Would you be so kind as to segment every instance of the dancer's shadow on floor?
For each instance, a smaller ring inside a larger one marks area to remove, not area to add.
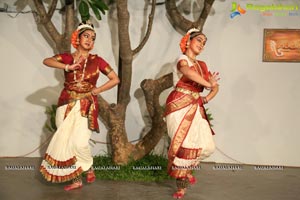
[[[53,105],[57,105],[57,101],[60,93],[63,87],[64,77],[62,70],[55,69],[54,72],[54,76],[55,78],[58,82],[58,84],[54,86],[49,86],[41,88],[35,91],[31,94],[30,94],[26,97],[26,101],[32,104],[39,106],[41,106],[44,113],[47,117],[46,121],[44,122],[43,127],[40,134],[40,145],[39,152],[41,156],[43,156],[50,140],[51,136],[53,133],[46,128],[46,124],[50,125],[50,117],[46,112],[47,107],[51,107]]]

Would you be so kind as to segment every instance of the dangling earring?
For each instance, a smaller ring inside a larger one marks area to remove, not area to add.
[[[189,42],[187,42],[186,45],[186,49],[189,48]]]

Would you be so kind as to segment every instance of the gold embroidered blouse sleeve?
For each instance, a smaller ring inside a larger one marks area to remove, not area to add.
[[[108,65],[104,68],[103,72],[106,76],[107,75],[112,71],[114,70]]]
[[[62,62],[62,58],[61,55],[56,55],[52,57],[58,61],[58,62]]]

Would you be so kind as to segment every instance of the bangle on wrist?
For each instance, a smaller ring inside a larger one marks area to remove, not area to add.
[[[97,96],[96,92],[95,94],[93,90],[92,89],[91,93],[92,95]]]
[[[69,72],[69,64],[66,64],[65,67],[65,71],[68,72]]]

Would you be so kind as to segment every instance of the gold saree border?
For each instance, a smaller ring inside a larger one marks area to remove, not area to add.
[[[191,125],[194,117],[196,113],[198,104],[193,104],[189,110],[188,110],[183,119],[178,127],[176,132],[172,140],[172,142],[169,149],[168,154],[169,163],[168,164],[168,172],[170,176],[177,177],[172,174],[179,174],[178,178],[179,177],[181,177],[181,173],[184,174],[187,172],[180,172],[181,170],[185,171],[187,170],[182,169],[174,170],[179,172],[172,172],[174,171],[172,168],[173,162],[183,142],[187,135]]]
[[[193,170],[181,168],[173,164],[171,165],[170,166],[170,167],[168,171],[169,176],[170,176],[177,179],[180,178],[186,178],[187,176],[187,175],[191,174],[191,171]]]
[[[166,105],[165,113],[165,117],[166,116],[171,113],[181,109],[185,107],[190,105],[191,103],[195,102],[195,100],[192,96],[184,94],[184,95],[170,102]]]
[[[71,158],[65,161],[59,161],[53,158],[53,157],[46,153],[44,159],[46,161],[52,166],[70,166],[74,164],[75,164],[75,163],[77,160],[75,156],[74,156]]]
[[[49,182],[55,183],[59,183],[66,182],[72,180],[82,174],[83,172],[82,168],[80,167],[75,171],[73,173],[63,176],[59,176],[51,174],[50,174],[44,166],[41,166],[40,169],[40,171],[44,178]]]
[[[201,151],[202,149],[201,148],[193,149],[186,148],[182,147],[180,147],[176,156],[179,158],[188,160],[192,159],[196,159],[196,158],[200,157]]]

